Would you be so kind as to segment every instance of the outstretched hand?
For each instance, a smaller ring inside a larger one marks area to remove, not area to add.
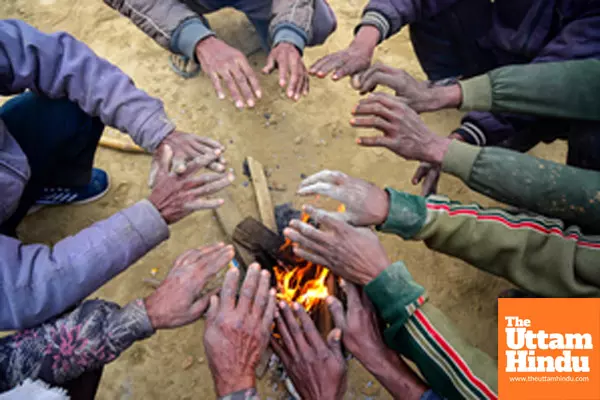
[[[375,278],[388,267],[391,263],[376,234],[368,228],[356,228],[344,222],[331,217],[322,211],[306,205],[303,209],[319,224],[321,229],[316,228],[309,224],[298,220],[292,220],[289,227],[284,230],[283,234],[294,243],[293,250],[296,255],[310,261],[327,267],[337,275],[350,282],[365,285]]]
[[[233,267],[227,272],[221,291],[220,298],[213,296],[210,300],[210,307],[207,313],[206,329],[204,335],[204,344],[209,366],[213,377],[217,394],[221,397],[238,391],[255,387],[255,369],[268,345],[276,307],[275,289],[270,289],[270,273],[266,270],[261,270],[259,265],[255,263],[249,267],[240,291],[239,299],[236,303],[236,297],[239,278],[239,270]]]
[[[251,108],[255,106],[256,100],[262,98],[262,93],[259,82],[247,59],[243,53],[227,44],[214,36],[201,40],[196,46],[196,54],[202,69],[211,80],[218,97],[222,99],[226,98],[222,83],[224,82],[237,108],[242,110],[246,106]]]
[[[209,173],[196,176],[193,175],[204,166],[203,162],[192,161],[187,166],[185,172],[179,175],[172,171],[173,151],[168,144],[159,148],[156,155],[158,165],[154,179],[155,183],[148,200],[155,206],[167,224],[175,223],[197,210],[217,208],[223,204],[223,199],[210,199],[206,197],[216,193],[233,183],[234,178],[232,174],[225,174]]]
[[[287,85],[286,93],[288,98],[298,101],[300,97],[308,95],[309,89],[309,76],[301,55],[299,50],[292,43],[281,42],[272,49],[267,59],[267,63],[263,69],[263,73],[270,74],[274,69],[279,69],[279,85],[283,88]]]
[[[301,183],[297,193],[302,196],[321,195],[329,197],[343,203],[346,208],[345,212],[332,212],[322,211],[330,217],[341,220],[356,226],[366,226],[382,224],[387,218],[389,207],[389,199],[386,192],[375,185],[363,180],[349,176],[339,171],[323,170],[305,179]]]
[[[340,343],[341,333],[339,329],[332,330],[327,337],[327,344],[323,339],[311,319],[302,306],[297,303],[292,304],[293,310],[284,302],[280,302],[278,314],[276,318],[277,326],[282,340],[272,339],[271,343],[273,348],[281,360],[297,391],[303,399],[335,400],[342,399],[347,387],[347,367],[342,352]]]
[[[400,156],[408,160],[415,160],[427,162],[440,166],[451,139],[439,137],[429,130],[416,112],[407,106],[405,102],[394,96],[384,93],[376,93],[360,101],[353,111],[354,117],[351,121],[352,126],[359,128],[374,128],[382,132],[384,136],[366,137],[358,138],[358,144],[369,147],[385,147]]]
[[[173,152],[173,158],[170,166],[170,171],[181,174],[187,171],[188,164],[192,167],[197,166],[206,167],[216,172],[223,172],[225,169],[225,161],[222,156],[226,148],[217,141],[212,139],[178,131],[173,131],[161,142],[154,154],[149,177],[149,185],[151,188],[155,185],[156,176],[159,171],[160,163],[160,156],[164,147],[169,146]]]
[[[211,295],[215,294],[215,291],[202,295],[202,291],[211,278],[215,276],[217,272],[227,265],[234,257],[233,247],[220,243],[217,244],[187,251],[178,257],[167,277],[153,293],[144,300],[148,316],[154,329],[172,329],[192,323],[202,317],[208,307]]]

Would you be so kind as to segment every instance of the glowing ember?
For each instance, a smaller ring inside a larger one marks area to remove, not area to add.
[[[294,256],[295,267],[287,266],[274,266],[273,269],[277,284],[278,289],[277,298],[288,303],[297,302],[300,304],[309,312],[329,295],[326,280],[329,274],[329,270],[322,266]],[[293,243],[288,238],[279,251],[287,250]],[[309,216],[303,212],[301,220],[305,222],[309,221]]]

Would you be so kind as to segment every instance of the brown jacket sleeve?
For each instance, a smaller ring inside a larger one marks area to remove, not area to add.
[[[177,0],[104,0],[105,3],[128,18],[144,32],[153,39],[161,46],[167,49],[172,50],[171,44],[173,35],[179,26],[185,21],[192,18],[198,18],[198,14],[191,10],[183,1]]]

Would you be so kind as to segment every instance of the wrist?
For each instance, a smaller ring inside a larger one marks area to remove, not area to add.
[[[221,41],[213,35],[206,37],[202,39],[196,44],[195,49],[197,55],[205,54],[210,47]]]
[[[448,108],[459,108],[462,103],[462,90],[460,85],[456,84],[448,86],[439,86],[432,88],[432,92],[434,101],[434,106],[431,111]]]
[[[222,380],[216,380],[215,385],[216,392],[219,397],[223,397],[241,391],[250,390],[256,386],[255,375],[253,371],[251,371],[242,377],[236,376],[231,376],[226,379]]]
[[[380,32],[376,27],[369,25],[365,25],[360,28],[351,44],[351,46],[359,47],[365,51],[372,55],[376,47],[379,42],[380,36]]]
[[[376,226],[384,224],[388,217],[390,208],[390,198],[389,194],[386,190],[378,188],[380,200],[379,202],[380,204],[379,208],[376,214],[374,223],[371,225],[376,225]]]
[[[147,315],[151,325],[154,330],[160,330],[163,326],[163,319],[158,311],[152,295],[143,300]]]
[[[445,138],[435,135],[435,137],[427,147],[427,152],[426,156],[421,160],[431,164],[437,167],[441,166],[443,162],[445,156],[448,150],[449,145],[453,138]]]

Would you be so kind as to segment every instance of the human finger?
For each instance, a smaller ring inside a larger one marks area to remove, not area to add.
[[[283,88],[286,85],[287,81],[287,77],[289,70],[289,63],[288,58],[284,55],[286,54],[282,54],[277,60],[278,64],[279,80],[279,86]]]
[[[310,88],[310,79],[307,73],[304,77],[304,83],[303,90],[302,92],[304,96],[307,96],[309,94]]]
[[[211,253],[224,247],[224,243],[220,242],[220,243],[213,244],[199,248],[195,249],[190,249],[178,256],[174,263],[174,268],[183,265],[188,264],[193,261],[195,261],[199,258],[203,256]]]
[[[309,238],[301,233],[295,229],[289,228],[285,228],[283,232],[285,237],[289,239],[294,243],[305,249],[310,251],[321,257],[325,258],[329,255],[329,251],[320,243],[314,240]]]
[[[339,171],[323,170],[316,173],[306,178],[301,182],[300,187],[304,187],[320,182],[324,182],[338,184],[344,179],[347,175]]]
[[[265,310],[269,301],[270,275],[269,271],[265,269],[261,271],[256,291],[252,299],[252,309],[251,313],[257,317],[261,322],[264,315]]]
[[[354,116],[366,117],[369,116],[378,116],[382,118],[387,121],[392,121],[396,116],[393,111],[378,102],[372,102],[368,103],[364,102],[361,102],[354,108],[353,113]]]
[[[292,359],[296,359],[298,356],[298,350],[295,343],[294,339],[288,327],[287,322],[283,315],[284,311],[288,308],[285,302],[281,301],[279,303],[279,312],[276,316],[276,322],[278,331],[281,336],[282,341],[288,354],[290,355]]]
[[[330,350],[337,359],[341,362],[345,362],[341,347],[341,340],[342,334],[341,329],[335,328],[328,334],[327,339],[327,344]]]
[[[309,69],[309,74],[314,75],[321,71],[322,66],[326,64],[329,60],[331,58],[337,55],[334,53],[325,56],[321,58],[314,63],[313,63]]]
[[[299,83],[301,83],[300,68],[297,61],[294,60],[292,56],[288,59],[289,65],[289,82],[287,90],[287,94],[288,98],[291,98],[298,101],[299,95],[298,91],[300,87]]]
[[[218,251],[202,257],[202,260],[199,259],[195,261],[194,269],[192,274],[193,278],[196,283],[197,293],[200,294],[203,289],[204,284],[215,276],[217,272],[224,268],[233,258],[235,254],[233,247],[230,245],[225,247],[224,247]]]
[[[246,59],[245,59],[239,64],[246,77],[250,85],[252,92],[257,99],[259,99],[262,97],[262,93],[261,89],[260,84],[256,75]]]
[[[195,200],[188,202],[184,204],[184,209],[188,211],[193,212],[202,210],[215,209],[221,207],[225,203],[224,199],[219,198],[213,199],[200,198]]]
[[[225,276],[220,294],[220,310],[223,312],[228,312],[232,311],[235,307],[236,295],[239,279],[239,270],[234,267],[230,267]]]
[[[440,174],[439,170],[436,168],[433,168],[428,171],[422,186],[421,196],[427,196],[433,194],[435,194],[437,190],[437,186]]]
[[[219,162],[215,161],[216,162],[212,162],[206,167],[210,170],[218,173],[223,172],[226,170],[226,166],[223,164]]]
[[[308,214],[318,223],[335,231],[341,231],[348,224],[335,218],[332,218],[328,213],[309,205],[304,205],[303,210]]]
[[[194,136],[195,141],[202,143],[214,149],[219,149],[222,151],[224,151],[226,147],[216,140],[212,139],[208,137],[196,136]]]
[[[263,325],[263,329],[270,330],[274,319],[277,307],[276,291],[273,287],[269,291],[267,305],[264,312],[262,321]]]
[[[244,102],[236,84],[236,80],[234,76],[232,71],[228,69],[222,73],[223,80],[224,80],[227,86],[236,107],[240,109],[244,108]]]
[[[221,79],[218,73],[216,72],[211,72],[208,74],[211,80],[213,87],[214,88],[218,98],[222,100],[226,97],[221,83]]]
[[[346,281],[342,279],[340,283],[342,288],[346,294],[347,300],[348,310],[350,311],[361,307],[361,299],[357,287],[353,284]]]
[[[207,183],[193,189],[189,190],[188,194],[194,198],[205,197],[218,192],[228,186],[233,182],[234,178],[233,174],[228,174],[221,177],[217,180]]]
[[[333,80],[336,81],[345,77],[351,75],[355,73],[360,72],[359,64],[352,60],[347,60],[341,66],[337,67],[332,77]]]
[[[206,312],[206,318],[209,320],[214,321],[219,311],[221,301],[220,301],[218,296],[214,295],[210,297],[208,310]],[[222,296],[222,291],[221,294]]]
[[[292,357],[286,349],[286,347],[280,343],[276,338],[271,337],[270,342],[272,348],[280,359],[284,366],[284,367],[288,367],[291,363],[292,361]],[[276,325],[279,326],[279,324]]]
[[[269,74],[275,69],[276,65],[275,57],[273,56],[273,52],[271,51],[268,56],[266,63],[262,70],[263,73],[268,74]]]
[[[255,106],[255,100],[254,95],[251,88],[249,84],[249,79],[245,71],[239,64],[237,68],[232,69],[232,73],[234,77],[237,86],[240,90],[244,99],[245,99],[247,105],[251,108]]]
[[[421,163],[415,172],[411,180],[412,184],[415,185],[419,184],[422,180],[427,174],[432,167],[429,163]]]
[[[285,321],[291,337],[295,345],[295,347],[300,355],[308,355],[310,351],[310,348],[305,338],[301,328],[297,321],[295,316],[290,307],[289,307],[284,302],[284,307],[280,310],[280,314],[282,314]]]
[[[344,64],[345,61],[339,53],[334,53],[323,60],[323,63],[319,65],[319,67],[316,72],[316,75],[321,78],[325,77],[331,72],[337,68]]]
[[[329,240],[329,236],[325,232],[321,231],[310,224],[303,222],[299,220],[291,220],[289,226],[304,236],[318,243],[327,243]]]
[[[295,246],[293,249],[294,254],[299,257],[306,260],[314,263],[332,268],[328,260],[323,257],[312,252],[306,250],[301,247]]]
[[[353,127],[360,128],[372,128],[377,129],[383,132],[387,132],[393,130],[393,125],[387,120],[381,117],[377,116],[367,116],[365,117],[356,117],[351,119],[350,123]]]
[[[393,144],[393,140],[390,139],[384,136],[371,136],[369,137],[361,137],[357,139],[357,144],[366,147],[383,147],[390,148]]]
[[[341,197],[343,197],[343,191],[339,187],[329,183],[319,182],[309,186],[303,187],[298,190],[297,194],[301,196],[308,196],[321,195],[332,198],[336,200],[342,200]]]
[[[238,303],[236,310],[240,316],[246,316],[250,311],[253,300],[259,283],[261,273],[261,269],[258,263],[253,263],[247,270],[245,278],[241,288]]]
[[[347,325],[346,317],[343,306],[340,300],[333,296],[328,296],[326,300],[326,304],[327,304],[331,314],[334,321],[335,326],[345,332]]]
[[[212,297],[216,297],[219,291],[219,288],[215,288],[205,295],[196,300],[192,304],[190,308],[190,312],[194,320],[200,319],[207,311],[210,305],[211,299]]]
[[[314,323],[308,315],[305,309],[301,305],[297,303],[293,303],[292,307],[298,320],[301,322],[302,328],[303,333],[308,344],[315,350],[317,354],[322,354],[326,349],[325,344],[316,327]]]

